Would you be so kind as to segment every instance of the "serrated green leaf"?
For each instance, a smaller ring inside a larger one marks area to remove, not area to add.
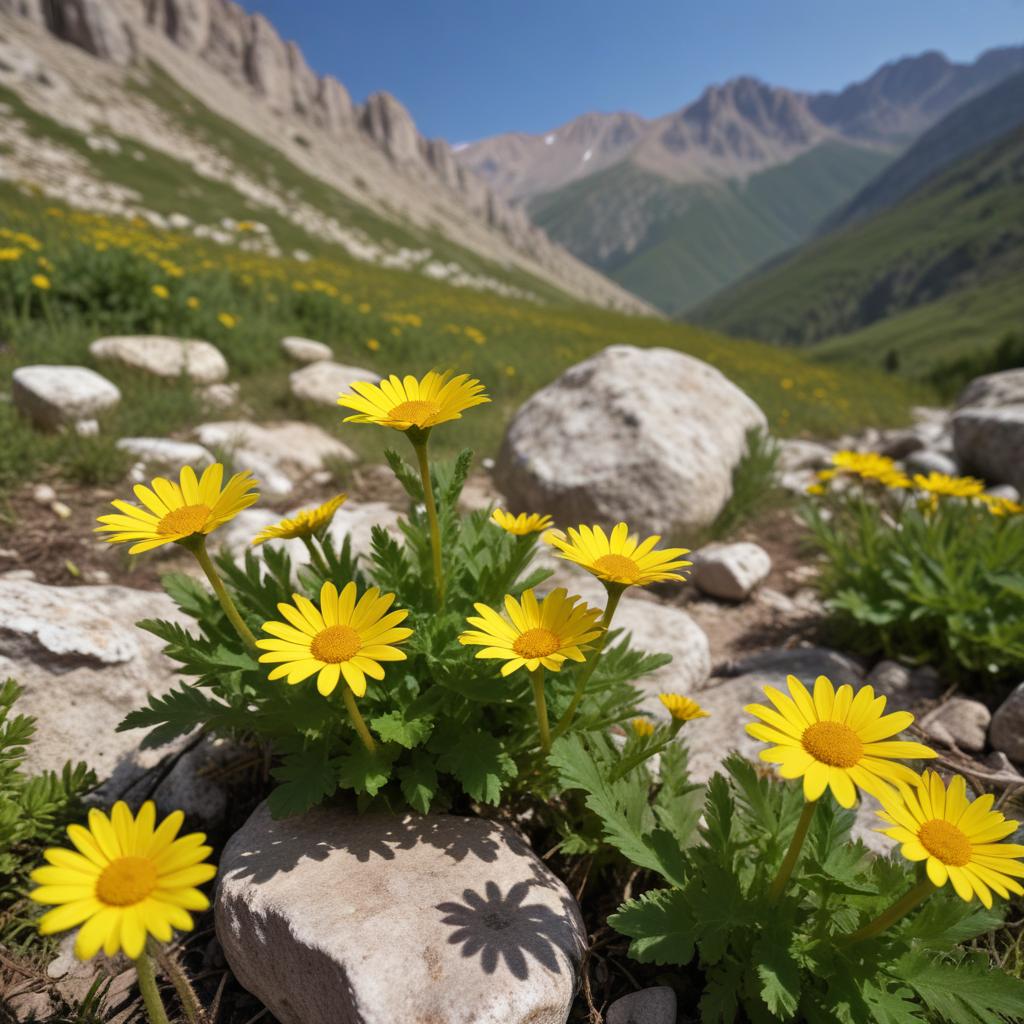
[[[396,774],[400,782],[403,796],[412,808],[423,814],[429,812],[439,787],[438,778],[431,759],[425,756],[417,756],[411,763],[398,769]]]
[[[343,755],[337,759],[337,783],[341,788],[350,789],[359,794],[366,794],[373,797],[386,785],[391,775],[391,768],[398,751],[392,747],[378,745],[373,753],[361,745],[357,745],[347,754]]]
[[[435,721],[433,717],[407,717],[404,710],[396,710],[370,719],[370,725],[384,743],[393,742],[407,749],[411,749],[424,743],[431,735]]]
[[[1019,1020],[1024,1004],[1024,982],[990,966],[981,958],[964,957],[958,961],[930,956],[924,952],[915,952],[902,957],[895,966],[893,975],[911,987],[926,1006],[934,1013],[955,1024],[1003,1024],[1007,1020]]]
[[[633,940],[630,945],[630,956],[642,963],[684,966],[692,960],[697,936],[697,925],[681,889],[665,889],[647,892],[640,897],[622,904],[607,922],[615,929]]]
[[[686,891],[690,907],[698,929],[698,945],[703,963],[715,964],[725,955],[732,933],[759,924],[752,918],[752,906],[742,892],[735,874],[716,864],[709,864],[702,869]]]
[[[272,769],[271,775],[280,783],[268,796],[268,806],[274,819],[301,813],[318,804],[334,793],[338,786],[336,765],[329,755],[326,745],[318,744],[310,748],[299,750],[285,755],[281,764]]]
[[[477,730],[470,730],[451,737],[452,742],[440,751],[437,763],[439,769],[452,775],[458,780],[467,794],[479,802],[495,805],[499,804],[502,788],[517,775],[518,770],[514,760],[505,750],[500,740],[489,733]]]
[[[752,953],[757,974],[761,983],[760,996],[772,1014],[784,1020],[793,1016],[800,1001],[801,985],[800,969],[790,950],[791,936],[785,931],[766,922],[762,927],[760,936],[753,946]]]
[[[743,973],[743,966],[734,960],[726,959],[716,964],[706,972],[704,990],[699,1003],[702,1024],[734,1024],[739,1007],[738,993]]]

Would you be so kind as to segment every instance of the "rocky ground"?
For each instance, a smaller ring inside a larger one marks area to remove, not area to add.
[[[158,581],[168,571],[193,569],[177,551],[133,561],[92,534],[96,517],[127,489],[72,486],[55,479],[27,482],[10,497],[0,533],[0,677],[15,675],[26,689],[23,710],[41,721],[31,767],[59,767],[71,751],[93,764],[104,779],[101,799],[154,797],[161,806],[182,806],[223,852],[216,909],[176,952],[207,1005],[220,1005],[222,1021],[327,1021],[337,1005],[359,1006],[359,1021],[463,1021],[466,1005],[488,1006],[480,1022],[564,1021],[576,996],[577,966],[589,947],[585,980],[572,1020],[656,1024],[677,1019],[673,990],[649,987],[610,1007],[615,997],[658,980],[655,971],[636,972],[603,923],[610,906],[576,907],[580,867],[527,845],[508,821],[449,817],[340,819],[330,810],[274,823],[256,803],[268,766],[257,752],[197,739],[143,752],[133,734],[114,732],[120,718],[176,679],[155,638],[134,628],[135,619],[179,617]],[[922,410],[912,428],[827,442],[784,441],[774,490],[733,537],[699,547],[689,583],[628,593],[616,619],[642,649],[671,652],[674,662],[641,681],[647,709],[661,711],[655,695],[665,689],[695,695],[712,716],[688,733],[694,778],[707,779],[731,748],[754,757],[758,744],[744,735],[744,706],[789,674],[871,685],[918,716],[917,731],[942,752],[942,764],[1011,799],[1023,791],[1024,684],[997,707],[960,696],[935,670],[884,661],[872,664],[830,648],[796,499],[841,446],[887,452],[913,471],[980,471],[1008,497],[1024,482],[1024,370],[974,382],[955,411]],[[478,469],[465,489],[464,505],[550,511],[564,524],[623,516],[680,537],[704,528],[725,502],[747,428],[765,425],[758,407],[714,370],[678,353],[616,346],[573,369],[529,401],[512,423],[497,462]],[[256,423],[228,402],[228,408],[182,437],[126,439],[133,481],[226,457],[261,477],[265,498],[215,535],[218,542],[238,554],[261,527],[343,489],[351,495],[330,529],[365,550],[373,523],[394,529],[405,501],[386,468],[362,464],[336,436],[304,423]],[[43,429],[90,431],[89,421],[120,398],[100,373],[27,366],[16,371],[12,400]],[[66,942],[44,961],[0,954],[0,992],[19,1019],[55,1012],[60,999],[82,998],[93,974],[70,959]],[[92,354],[156,374],[171,362],[200,388],[231,387],[215,356],[166,338],[161,361],[146,358],[148,339],[106,339]],[[281,340],[296,364],[292,387],[333,402],[338,381],[367,371],[334,365],[310,339]],[[129,1020],[135,995],[123,963],[112,963],[109,1020]],[[541,561],[586,598],[597,586],[544,550]],[[866,806],[857,833],[878,849]],[[645,406],[629,405],[639,379],[648,387]],[[324,887],[334,893],[325,916]]]

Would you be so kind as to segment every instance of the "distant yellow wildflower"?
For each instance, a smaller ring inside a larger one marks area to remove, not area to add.
[[[933,471],[926,476],[922,474],[914,474],[913,483],[917,489],[927,492],[935,498],[942,497],[960,497],[967,498],[980,496],[984,491],[985,486],[983,481],[969,476],[956,477]]]
[[[546,529],[551,523],[551,516],[534,513],[529,514],[525,513],[514,515],[497,507],[491,514],[491,520],[508,533],[518,536],[523,536]]]
[[[151,288],[152,294],[158,298],[164,300],[168,299],[170,294],[168,288],[162,284],[154,284]]]
[[[217,316],[218,322],[224,327],[228,329],[232,329],[236,327],[239,321],[238,317],[232,314],[225,312],[220,312]]]
[[[619,522],[608,536],[599,525],[591,527],[585,525],[568,529],[568,539],[558,531],[548,531],[542,539],[561,551],[560,557],[576,563],[603,581],[621,586],[645,586],[656,582],[685,581],[685,576],[673,571],[693,564],[683,559],[689,549],[675,548],[655,550],[660,536],[649,537],[641,542],[637,536],[629,534],[628,525]]]
[[[491,400],[483,394],[484,386],[464,373],[450,379],[446,374],[430,371],[421,379],[408,374],[404,379],[393,374],[379,385],[357,381],[350,386],[356,394],[341,394],[338,400],[338,405],[355,410],[355,414],[345,418],[345,422],[378,424],[402,431],[412,428],[427,430],[442,423],[461,418],[463,411]]]
[[[709,717],[709,713],[702,708],[699,703],[685,696],[669,693],[659,694],[659,699],[675,720],[685,722],[704,717]]]
[[[51,289],[51,282],[49,277],[41,273],[37,273],[31,277],[31,284],[37,289],[45,291]]]
[[[201,302],[199,298],[195,296],[189,296],[186,300],[186,307],[192,310],[200,309]]]
[[[251,541],[251,545],[258,545],[272,539],[291,539],[311,536],[328,525],[336,512],[347,499],[347,494],[342,493],[335,496],[315,508],[300,511],[290,518],[286,518],[274,525],[265,528]]]

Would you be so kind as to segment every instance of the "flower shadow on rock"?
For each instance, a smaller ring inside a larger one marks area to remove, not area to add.
[[[464,890],[461,902],[443,902],[435,908],[445,914],[441,922],[455,929],[448,940],[450,944],[461,944],[463,957],[479,956],[484,972],[493,975],[502,959],[512,975],[519,980],[527,980],[530,956],[551,973],[562,973],[557,953],[566,934],[565,921],[545,903],[524,903],[534,882],[520,882],[513,885],[504,896],[497,882],[488,881],[483,895],[471,889]]]
[[[399,819],[386,815],[337,814],[337,810],[322,806],[299,817],[273,820],[264,809],[259,827],[245,830],[247,846],[231,851],[229,870],[233,878],[249,878],[258,883],[267,881],[279,873],[293,870],[303,860],[326,861],[333,851],[344,851],[364,864],[374,858],[394,861],[397,851],[409,850],[418,845],[433,846],[457,863],[471,856],[490,864],[497,859],[502,840],[499,826],[472,819],[453,816],[420,817],[412,815]]]

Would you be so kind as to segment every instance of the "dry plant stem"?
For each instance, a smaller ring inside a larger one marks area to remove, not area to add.
[[[203,1024],[206,1018],[202,1011],[198,997],[179,962],[169,950],[162,948],[153,951],[159,965],[171,981],[177,993],[181,1005],[190,1024]]]
[[[544,687],[544,668],[538,665],[537,669],[530,673],[531,681],[536,709],[541,747],[542,751],[546,753],[550,750],[551,739]]]
[[[416,453],[419,466],[430,533],[438,608],[442,606],[444,598],[444,582],[442,569],[440,528],[435,500],[431,481],[426,438],[412,441]]]
[[[924,877],[902,897],[879,915],[875,919],[849,935],[837,938],[837,943],[843,947],[878,936],[913,910],[933,893],[936,888],[928,878]]]
[[[250,653],[257,654],[256,639],[242,618],[214,565],[205,546],[205,538],[199,535],[198,541],[187,545],[193,553],[208,579],[225,613]]]
[[[169,1024],[168,1017],[164,1006],[158,991],[152,957],[145,949],[135,961],[139,989],[146,1009],[150,1024]]]
[[[801,815],[787,852],[778,872],[769,889],[768,897],[771,902],[778,899],[790,878],[798,859],[817,806],[817,801],[807,801],[804,805]]]
[[[353,693],[346,683],[342,680],[343,697],[345,705],[351,720],[361,740],[366,748],[372,755],[376,750],[376,744],[356,704]]]
[[[551,738],[556,739],[564,733],[570,726],[576,711],[583,697],[587,685],[600,659],[607,636],[607,632],[620,599],[625,589],[624,585],[606,584],[608,596],[605,610],[600,623],[602,633],[595,642],[591,655],[580,671],[575,690],[571,703],[556,725]]]

